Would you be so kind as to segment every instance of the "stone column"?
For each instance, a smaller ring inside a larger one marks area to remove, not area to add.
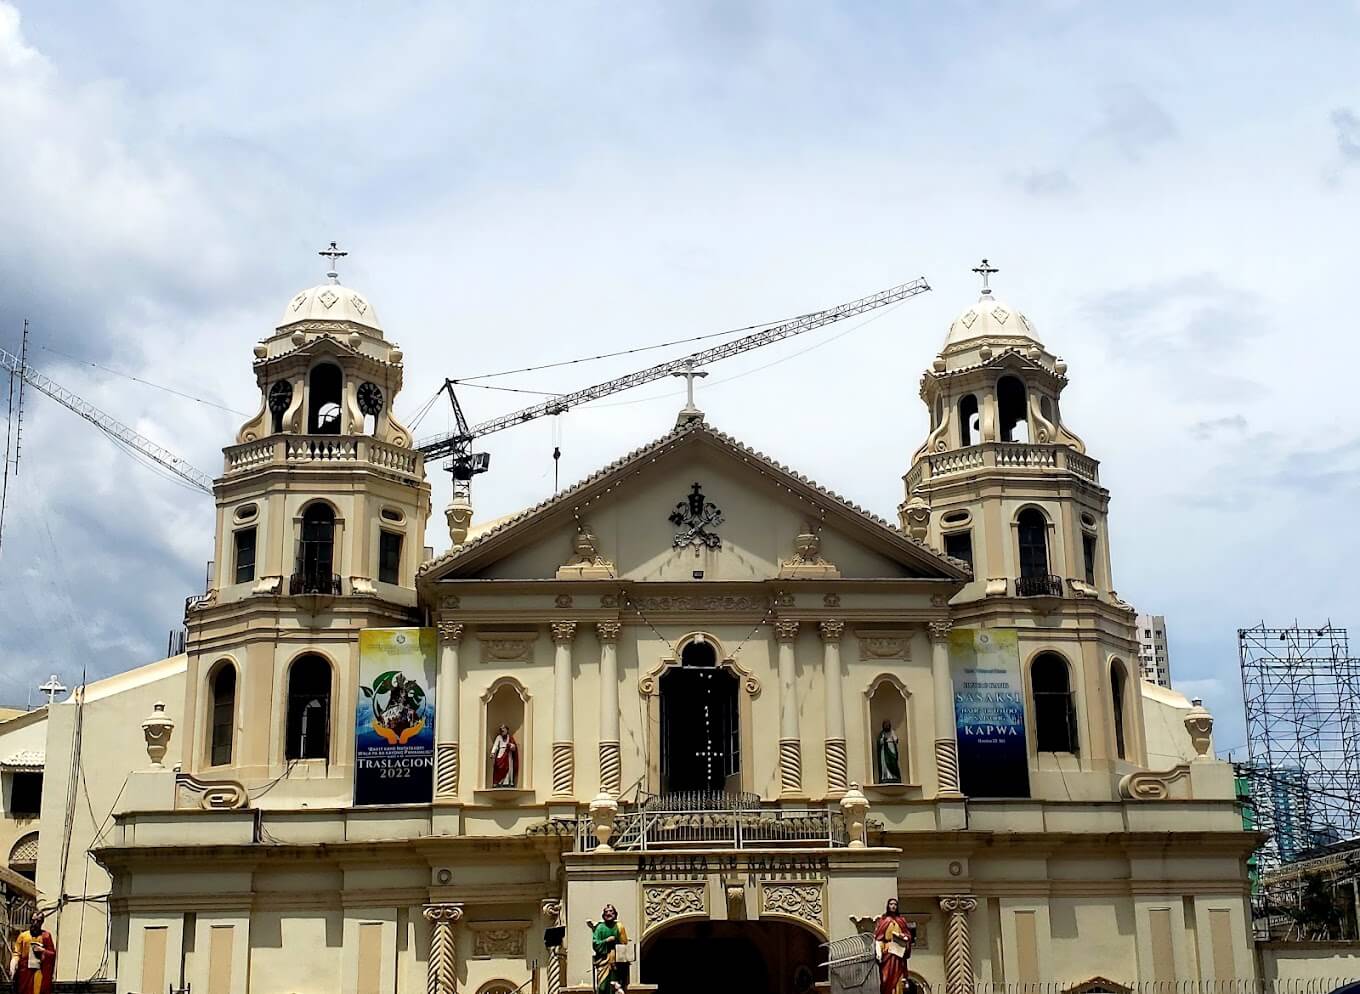
[[[945,960],[946,978],[946,994],[974,994],[974,978],[971,960],[970,938],[968,915],[977,908],[977,898],[967,895],[947,895],[939,897],[939,905],[946,918]]]
[[[565,948],[560,946],[548,951],[548,960],[546,966],[546,994],[561,994],[565,965]],[[561,902],[556,899],[548,899],[541,902],[541,913],[546,927],[552,927],[561,925]]]
[[[842,797],[848,786],[847,752],[840,657],[840,645],[845,623],[839,620],[825,620],[819,625],[824,647],[823,665],[826,737],[825,742],[825,756],[828,797]]]
[[[554,737],[552,745],[552,799],[566,800],[574,798],[574,744],[572,658],[572,648],[576,627],[575,621],[551,622],[552,637],[555,645],[554,668]]]
[[[463,915],[463,904],[437,904],[424,906],[423,913],[431,928],[430,944],[427,968],[427,994],[454,994],[456,981],[456,950],[454,928]]]
[[[621,761],[617,647],[621,624],[615,620],[596,624],[597,635],[600,642],[600,682],[599,771],[601,791],[617,797],[621,790]]]
[[[775,622],[775,630],[778,643],[778,676],[780,687],[781,716],[779,750],[782,794],[796,796],[802,794],[801,744],[796,686],[795,642],[798,634],[799,622],[795,620],[780,620]]]
[[[953,685],[949,657],[949,637],[953,622],[947,620],[929,622],[929,632],[932,645],[932,673],[936,734],[934,746],[937,776],[937,797],[961,798],[957,747]]]
[[[460,774],[459,756],[460,728],[460,647],[464,626],[458,623],[440,622],[437,627],[439,642],[439,655],[436,722],[437,729],[435,763],[435,802],[445,802],[455,800],[459,792]]]

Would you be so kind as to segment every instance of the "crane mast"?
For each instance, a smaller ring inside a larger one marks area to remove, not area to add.
[[[205,493],[212,494],[212,478],[170,451],[155,443],[34,369],[25,362],[4,349],[0,349],[0,367],[17,375],[25,382],[88,421],[112,438],[161,466]]]
[[[637,371],[468,427],[453,390],[456,381],[446,380],[445,385],[458,420],[458,430],[422,440],[417,447],[428,458],[452,456],[451,469],[456,481],[465,481],[486,469],[490,458],[484,453],[471,453],[470,446],[475,439],[548,415],[556,415],[592,401],[682,372],[687,371],[908,299],[931,289],[923,277],[828,309],[808,313],[731,341]]]

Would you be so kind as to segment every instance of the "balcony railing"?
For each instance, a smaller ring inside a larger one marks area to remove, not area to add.
[[[289,595],[311,594],[338,595],[342,593],[341,579],[339,575],[318,573],[310,571],[292,573],[289,578]]]
[[[988,442],[976,445],[929,454],[919,459],[907,475],[907,492],[908,496],[922,483],[932,479],[977,469],[998,467],[1010,470],[1063,469],[1090,483],[1099,483],[1097,461],[1066,445],[1011,442]]]
[[[617,851],[640,852],[712,848],[725,849],[763,848],[816,849],[845,847],[849,839],[841,812],[824,808],[777,808],[763,809],[731,808],[723,810],[665,810],[645,808],[616,814],[610,844]],[[589,817],[578,823],[576,851],[592,851],[598,843]]]
[[[1016,597],[1062,597],[1064,593],[1064,582],[1060,576],[1039,574],[1035,575],[1017,577],[1015,581]]]
[[[348,465],[366,465],[406,476],[423,477],[423,455],[418,451],[388,444],[368,436],[302,435],[278,434],[259,440],[228,447],[225,451],[224,475],[230,476],[274,465],[292,467]]]

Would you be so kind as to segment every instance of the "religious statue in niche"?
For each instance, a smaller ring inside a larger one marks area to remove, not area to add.
[[[625,994],[629,982],[628,969],[631,961],[626,930],[618,924],[617,909],[611,904],[606,904],[602,911],[602,921],[597,923],[586,920],[592,935],[592,947],[593,977],[597,994]]]
[[[910,957],[914,943],[914,926],[900,914],[897,898],[890,898],[886,905],[884,914],[875,921],[874,935],[877,945],[880,976],[880,994],[905,994],[910,984],[907,974],[907,961]]]
[[[877,782],[885,784],[899,784],[903,782],[900,763],[899,740],[894,730],[890,719],[884,719],[877,739],[876,760]]]
[[[492,762],[492,788],[513,788],[517,786],[519,767],[518,745],[507,724],[501,724],[491,746],[490,755]]]

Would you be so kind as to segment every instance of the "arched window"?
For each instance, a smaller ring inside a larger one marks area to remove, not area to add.
[[[309,376],[308,399],[308,430],[309,434],[336,435],[341,434],[341,405],[343,386],[343,374],[339,367],[331,363],[322,363],[313,368]]]
[[[997,393],[1000,437],[1001,441],[1029,442],[1029,430],[1026,406],[1026,391],[1024,383],[1016,376],[1004,376],[997,382]]]
[[[1047,551],[1047,521],[1042,513],[1036,508],[1030,507],[1021,511],[1016,520],[1018,536],[1020,577],[1048,577],[1050,572]]]
[[[1123,663],[1119,660],[1114,660],[1111,666],[1111,683],[1112,705],[1117,755],[1118,759],[1126,759],[1125,718],[1125,697],[1128,680]]]
[[[1034,703],[1034,721],[1037,751],[1078,753],[1078,742],[1075,707],[1071,687],[1068,663],[1061,655],[1046,651],[1037,657],[1031,666],[1031,684]]]
[[[285,758],[289,760],[310,759],[329,759],[330,706],[332,676],[330,664],[321,656],[310,654],[297,659],[291,666],[288,677],[287,712],[285,735]]]
[[[725,791],[740,775],[739,681],[730,670],[718,666],[718,656],[716,646],[708,639],[696,638],[682,647],[679,666],[671,667],[661,677],[659,683],[661,694],[661,774],[664,792],[701,791]]]
[[[960,447],[965,447],[977,444],[980,439],[979,406],[976,395],[968,394],[961,398],[958,405],[959,417]]]
[[[317,501],[307,506],[302,515],[301,533],[294,580],[291,586],[291,593],[333,593],[336,582],[334,574],[334,537],[335,521],[333,509],[324,502]]]
[[[12,848],[8,860],[9,868],[30,880],[36,880],[36,867],[39,851],[39,832],[31,832],[19,838]]]
[[[228,662],[223,662],[211,678],[210,689],[211,697],[209,755],[209,766],[229,765],[232,759],[236,695],[236,667]]]

